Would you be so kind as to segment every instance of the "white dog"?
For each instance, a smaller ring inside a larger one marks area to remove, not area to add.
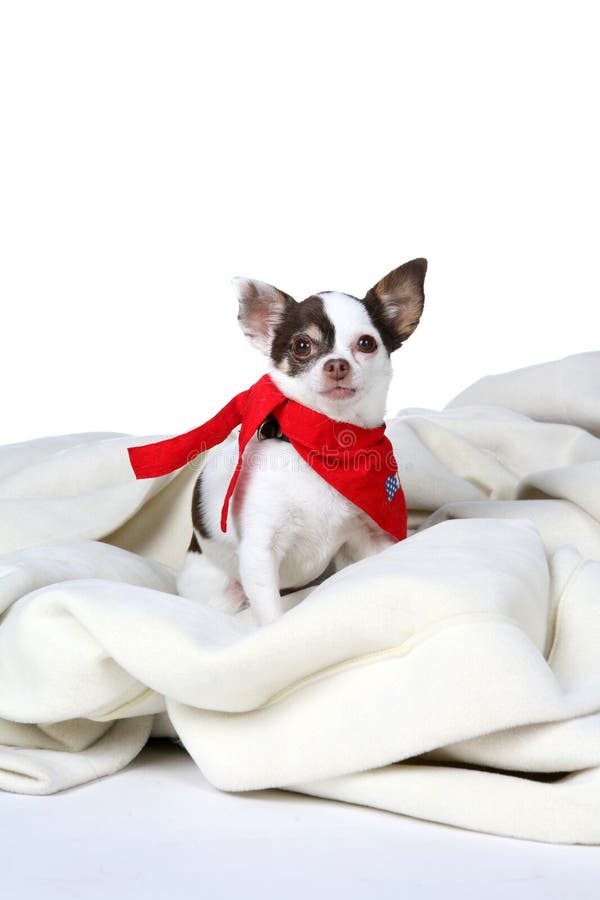
[[[395,541],[364,512],[330,485],[303,460],[279,429],[278,422],[270,415],[247,446],[243,465],[232,499],[227,533],[220,532],[221,507],[239,455],[233,435],[209,458],[194,487],[192,506],[193,537],[178,579],[178,593],[233,614],[249,603],[261,625],[272,621],[282,614],[281,593],[307,585],[323,574],[333,560],[335,569],[372,554]],[[336,292],[319,293],[299,302],[272,286],[252,279],[233,279],[239,302],[239,323],[249,341],[269,358],[269,375],[286,397],[337,421],[370,429],[382,426],[392,370],[390,356],[414,331],[423,311],[426,259],[415,259],[389,273],[362,299]]]

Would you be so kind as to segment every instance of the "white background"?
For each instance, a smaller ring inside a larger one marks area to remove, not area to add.
[[[150,435],[191,429],[264,371],[264,361],[239,333],[230,278],[240,273],[274,283],[299,299],[315,291],[337,288],[360,296],[387,271],[414,256],[428,256],[426,313],[416,334],[396,356],[389,411],[405,406],[439,407],[479,376],[599,347],[598,47],[593,2],[312,2],[126,2],[31,2],[0,3],[0,216],[1,390],[0,443],[51,434],[105,430]]]

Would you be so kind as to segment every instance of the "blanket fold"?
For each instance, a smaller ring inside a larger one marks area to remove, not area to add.
[[[248,609],[233,618],[175,595],[175,574],[191,536],[189,504],[198,466],[138,482],[129,470],[126,450],[137,439],[121,434],[71,435],[0,447],[0,788],[25,793],[51,793],[113,773],[133,759],[151,735],[154,719],[168,720],[206,777],[220,789],[237,791],[278,787],[484,831],[546,841],[600,843],[600,406],[600,353],[590,353],[485,379],[468,388],[443,411],[406,409],[387,422],[408,506],[409,539],[341,571],[314,588],[286,597],[287,614],[260,630]]]

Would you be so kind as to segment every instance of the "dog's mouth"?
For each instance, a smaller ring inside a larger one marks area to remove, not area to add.
[[[355,395],[357,389],[341,385],[337,385],[332,388],[323,391],[320,393],[330,399],[339,400],[351,398]]]

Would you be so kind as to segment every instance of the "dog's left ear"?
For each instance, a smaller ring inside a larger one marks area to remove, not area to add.
[[[406,263],[390,272],[373,287],[364,298],[364,302],[374,323],[380,332],[389,352],[395,350],[411,335],[418,325],[424,307],[424,281],[427,268],[427,259],[417,258]]]
[[[238,319],[241,329],[252,345],[266,355],[269,355],[275,332],[283,318],[287,309],[296,302],[291,296],[271,285],[258,280],[241,277],[232,278],[232,284],[237,295],[239,303],[239,310]]]

